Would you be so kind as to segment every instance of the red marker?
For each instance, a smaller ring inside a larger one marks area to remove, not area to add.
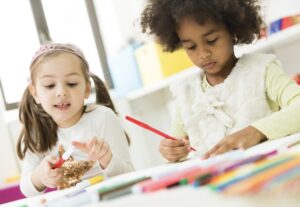
[[[194,167],[189,168],[182,171],[179,171],[167,176],[164,176],[158,179],[153,179],[144,181],[137,184],[133,187],[134,192],[138,193],[147,192],[153,192],[162,189],[170,187],[176,184],[180,184],[180,181],[186,181],[189,183],[191,183],[198,178],[198,179],[202,179],[202,180],[209,177],[214,173],[216,169],[212,166],[213,167],[203,168],[198,166],[194,166]]]
[[[56,162],[52,168],[53,169],[55,169],[61,167],[62,164],[70,157],[73,152],[75,148],[73,145],[69,148],[68,149],[68,150],[64,152],[61,158]]]
[[[129,116],[127,116],[124,118],[131,122],[143,128],[153,132],[163,137],[164,138],[172,140],[178,140],[178,139],[162,132],[144,123],[133,118]],[[197,151],[192,147],[190,147],[190,150],[195,151]]]

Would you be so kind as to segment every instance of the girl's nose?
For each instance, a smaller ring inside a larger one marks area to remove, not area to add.
[[[57,93],[57,97],[64,97],[68,96],[68,91],[64,88],[62,88],[58,90]]]
[[[212,55],[211,51],[208,50],[204,48],[205,49],[200,49],[198,53],[198,56],[199,58],[204,60],[210,58]]]
[[[61,93],[57,93],[57,97],[66,97],[67,96],[67,92],[63,92]]]

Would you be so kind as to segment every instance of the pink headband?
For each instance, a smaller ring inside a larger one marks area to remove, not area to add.
[[[66,44],[52,43],[48,43],[40,46],[39,50],[36,52],[31,61],[31,65],[41,56],[43,55],[52,53],[56,51],[63,51],[71,53],[76,55],[83,60],[87,67],[87,70],[89,70],[89,66],[87,61],[82,51],[76,46],[72,44]]]

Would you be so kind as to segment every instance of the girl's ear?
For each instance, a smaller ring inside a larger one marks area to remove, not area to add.
[[[238,40],[237,36],[235,35],[233,35],[233,44],[237,44]]]
[[[91,92],[91,83],[88,82],[86,85],[86,89],[85,96],[86,99],[90,96]]]
[[[39,100],[38,100],[36,91],[35,87],[31,84],[29,86],[29,90],[34,99],[37,104],[40,104]]]

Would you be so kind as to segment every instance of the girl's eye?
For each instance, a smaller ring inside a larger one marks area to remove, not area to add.
[[[43,86],[48,89],[51,89],[55,87],[55,84],[51,84]]]
[[[194,45],[190,47],[187,47],[188,50],[193,50],[197,47]]]
[[[213,44],[219,39],[217,38],[216,38],[212,40],[207,40],[208,45],[209,44]]]
[[[77,86],[79,84],[77,83],[68,83],[68,86],[73,87]]]

